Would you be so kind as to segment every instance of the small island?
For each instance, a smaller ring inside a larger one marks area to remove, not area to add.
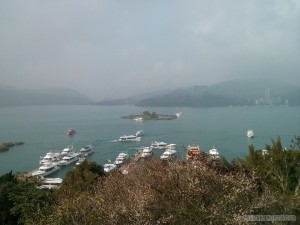
[[[10,147],[13,147],[18,145],[22,145],[25,143],[21,141],[15,141],[17,142],[12,142],[0,143],[0,152],[3,151],[8,151]]]
[[[178,118],[178,114],[174,115],[158,114],[155,112],[150,113],[149,111],[144,111],[142,114],[138,115],[134,115],[122,116],[121,118],[125,119],[140,120],[170,120]]]

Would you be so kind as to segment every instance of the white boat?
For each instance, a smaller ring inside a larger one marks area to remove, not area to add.
[[[76,165],[79,165],[85,160],[87,159],[84,157],[80,157],[78,161],[77,160]]]
[[[253,130],[247,130],[247,133],[246,134],[248,138],[253,138],[254,137],[254,133]]]
[[[44,178],[42,181],[42,186],[41,184],[40,188],[45,188],[50,189],[55,188],[55,189],[59,187],[61,184],[63,180],[64,179],[58,178]]]
[[[214,146],[213,148],[209,150],[209,154],[212,158],[217,159],[221,156],[219,156],[218,148],[217,150]]]
[[[138,130],[136,133],[137,138],[138,137],[142,137],[144,135],[144,131],[142,130]]]
[[[174,159],[176,156],[177,151],[174,149],[167,149],[160,157],[160,159],[165,160],[167,160]]]
[[[64,156],[61,161],[59,161],[58,165],[63,166],[65,166],[75,162],[79,160],[78,153],[74,153],[73,152],[69,153],[70,154]]]
[[[124,135],[120,137],[119,140],[120,142],[133,141],[141,141],[141,137],[137,137],[136,135]]]
[[[176,113],[176,117],[179,118],[180,117],[182,113],[181,112],[177,112],[179,113]]]
[[[70,145],[68,146],[62,150],[62,151],[61,155],[64,156],[69,154],[69,153],[74,151],[74,149],[73,145]]]
[[[264,156],[268,154],[268,150],[264,149],[262,151],[262,155]]]
[[[82,148],[81,148],[79,152],[81,156],[82,155],[85,156],[85,157],[93,153],[94,151],[94,147],[91,145],[87,145],[85,146]]]
[[[159,142],[155,141],[151,143],[151,147],[154,148],[159,148],[160,149],[167,148],[167,143],[163,142]]]
[[[44,178],[42,181],[42,183],[47,184],[54,184],[58,185],[62,183],[63,179],[61,178]]]
[[[169,144],[165,147],[168,149],[176,149],[176,144]]]
[[[139,118],[134,118],[135,121],[143,121],[143,118],[141,117],[137,117]]]
[[[127,161],[129,157],[129,155],[125,153],[123,153],[123,152],[119,154],[116,159],[115,162],[116,165],[120,165]]]
[[[149,157],[153,155],[153,152],[151,147],[144,147],[142,151],[141,157],[144,158],[145,158]]]
[[[40,161],[39,164],[44,165],[42,164],[52,163],[50,162],[54,163],[58,163],[61,160],[62,156],[60,153],[56,153],[49,151],[51,152],[46,153],[46,154],[43,158],[42,156]]]
[[[113,163],[109,164],[104,164],[103,168],[104,166],[104,172],[106,172],[107,173],[116,168],[116,164],[111,164]]]
[[[46,176],[60,169],[60,167],[56,164],[50,163],[46,163],[48,164],[44,164],[38,168],[39,169],[34,171],[30,174],[33,176]]]

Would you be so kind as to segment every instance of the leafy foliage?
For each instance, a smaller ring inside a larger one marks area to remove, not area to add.
[[[14,174],[13,176],[12,171],[0,177],[0,221],[4,224],[17,224],[18,219],[19,215],[13,215],[10,211],[14,204],[14,203],[9,197],[10,193],[13,188],[17,183],[17,179],[16,178]]]
[[[253,145],[249,146],[249,154],[246,158],[246,162],[250,169],[254,171],[258,177],[276,191],[279,191],[285,194],[292,194],[298,192],[300,181],[300,154],[299,150],[293,150],[283,149],[282,147],[280,138],[278,136],[277,140],[272,140],[272,146],[266,145],[266,149],[264,151],[260,150],[255,150]]]
[[[0,217],[2,224],[35,224],[35,222],[40,216],[46,214],[43,212],[47,211],[48,207],[52,200],[54,195],[53,191],[49,190],[42,190],[36,187],[40,186],[39,185],[39,181],[35,179],[19,178],[11,172],[0,177]]]
[[[102,166],[94,162],[89,162],[85,160],[73,170],[67,173],[59,190],[60,193],[64,195],[69,194],[73,194],[77,192],[80,192],[88,190],[98,179],[104,176],[105,176],[104,169]]]
[[[11,212],[14,215],[20,215],[19,222],[23,222],[25,224],[36,224],[35,220],[36,222],[41,217],[49,212],[49,207],[55,196],[53,191],[48,189],[43,189],[39,188],[40,184],[38,180],[29,178],[31,179],[20,180],[15,187],[11,190],[10,195],[10,199],[14,202],[14,206],[12,207]]]

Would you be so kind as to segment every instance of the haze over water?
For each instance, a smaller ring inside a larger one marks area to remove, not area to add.
[[[26,144],[22,146],[17,146],[5,152],[0,152],[0,175],[10,171],[17,172],[29,171],[38,168],[40,157],[51,151],[60,151],[68,145],[73,144],[78,151],[85,145],[92,144],[95,148],[95,153],[87,159],[103,164],[114,160],[120,151],[124,151],[133,154],[139,146],[149,146],[152,141],[162,141],[177,144],[177,150],[181,157],[184,158],[186,145],[199,145],[202,151],[206,151],[215,146],[226,159],[231,160],[238,157],[243,158],[248,152],[248,146],[252,143],[256,149],[263,149],[266,144],[271,144],[271,139],[280,136],[284,147],[288,148],[294,135],[300,135],[300,107],[238,107],[216,108],[146,108],[131,106],[33,106],[29,107],[16,107],[0,108],[0,142],[22,141]],[[160,114],[174,114],[180,111],[183,115],[176,120],[156,121],[146,121],[140,122],[119,118],[124,115],[139,114],[146,110]],[[124,134],[133,134],[140,129],[144,130],[145,134],[141,142],[127,143],[122,143],[115,141]],[[73,164],[52,175],[54,177],[63,176],[66,171],[73,169]],[[75,128],[77,132],[73,137],[67,137],[66,132],[69,127]],[[254,130],[255,139],[248,139],[245,132],[249,129]],[[155,155],[159,156],[164,151],[155,149]]]

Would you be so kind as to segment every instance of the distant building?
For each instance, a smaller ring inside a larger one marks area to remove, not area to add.
[[[270,88],[266,88],[265,90],[265,94],[264,96],[260,98],[255,100],[255,104],[258,105],[270,106],[273,105],[289,105],[289,104],[288,100],[284,100],[280,97],[275,97],[271,96],[271,92]]]
[[[265,90],[264,103],[266,105],[272,105],[272,101],[270,92],[270,88],[266,88]]]

